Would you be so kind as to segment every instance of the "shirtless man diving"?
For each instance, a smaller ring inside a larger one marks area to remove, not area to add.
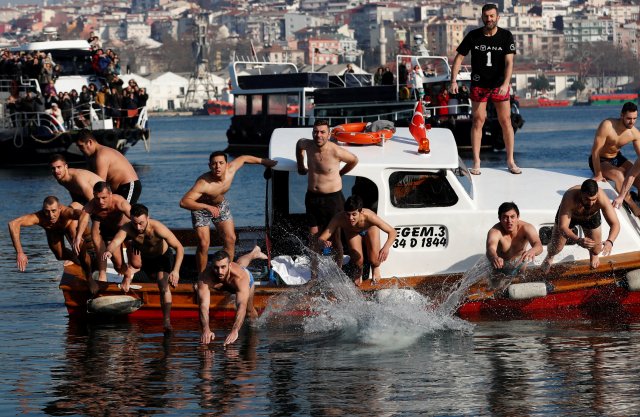
[[[89,168],[101,178],[108,183],[111,190],[115,193],[123,197],[128,203],[132,204],[137,202],[141,193],[142,187],[136,172],[126,157],[116,150],[98,143],[89,130],[84,129],[77,135],[76,144],[79,149],[88,160]]]
[[[516,275],[524,271],[528,263],[532,262],[536,256],[541,254],[543,250],[542,244],[534,226],[521,220],[519,209],[514,202],[504,202],[499,206],[498,211],[499,222],[488,231],[486,242],[486,257],[496,271],[508,275]],[[529,244],[530,248],[526,249]]]
[[[387,259],[390,248],[397,236],[397,231],[372,211],[363,207],[362,199],[355,194],[346,200],[344,206],[344,211],[335,215],[330,222],[328,226],[319,237],[320,243],[330,244],[329,239],[335,234],[339,234],[341,229],[345,233],[351,258],[350,262],[356,266],[354,281],[357,287],[362,284],[363,266],[363,251],[365,242],[372,269],[372,283],[376,284],[381,277],[379,265]],[[384,246],[380,247],[380,229],[388,235]]]
[[[143,204],[133,204],[130,211],[131,221],[122,226],[111,241],[103,255],[102,261],[106,261],[119,252],[122,245],[126,239],[132,239],[134,248],[139,250],[141,254],[141,270],[151,279],[156,279],[161,295],[161,301],[165,331],[171,331],[170,314],[172,303],[172,297],[169,285],[174,288],[178,285],[180,269],[184,255],[184,249],[174,234],[167,227],[157,220],[149,218],[148,210]],[[124,292],[128,292],[133,277],[133,273],[127,273],[121,285]],[[170,247],[176,252],[175,263]]]
[[[210,172],[202,174],[191,189],[184,195],[180,202],[180,207],[191,210],[192,224],[197,234],[199,243],[196,252],[196,267],[199,273],[205,269],[210,241],[210,224],[213,222],[224,243],[223,247],[227,254],[233,259],[236,239],[233,220],[228,202],[224,197],[230,188],[236,173],[245,163],[252,164],[260,164],[266,167],[273,167],[278,162],[268,159],[245,155],[240,156],[227,163],[227,155],[221,151],[214,151],[209,158]]]
[[[601,122],[596,132],[591,154],[589,158],[589,165],[593,172],[595,182],[611,180],[615,182],[615,188],[622,197],[618,203],[618,207],[624,198],[635,216],[640,216],[640,208],[627,194],[632,182],[636,187],[640,186],[640,179],[632,179],[627,187],[627,192],[623,193],[623,182],[626,176],[631,170],[632,164],[621,152],[621,148],[632,141],[637,157],[640,157],[640,132],[635,126],[638,115],[638,110],[636,104],[628,102],[623,105],[619,119],[606,119]]]
[[[93,198],[93,186],[98,182],[104,180],[93,172],[88,170],[75,168],[69,168],[66,160],[64,156],[60,154],[55,154],[51,157],[49,165],[53,176],[57,182],[68,190],[72,200],[71,206],[80,209]]]
[[[314,124],[312,132],[313,139],[300,139],[296,145],[296,158],[299,175],[308,175],[308,183],[305,198],[305,205],[309,230],[312,241],[312,246],[316,251],[320,250],[317,240],[318,234],[325,230],[331,220],[335,215],[343,210],[345,201],[342,192],[342,176],[351,171],[358,164],[358,158],[350,152],[334,143],[330,142],[330,128],[327,120],[317,120]],[[340,267],[342,262],[342,246],[339,235],[337,232],[332,238],[332,244],[335,250],[335,260]],[[312,277],[317,271],[317,259],[312,256]],[[341,169],[340,163],[346,163]],[[305,168],[305,154],[307,163]]]
[[[615,211],[606,194],[598,188],[597,182],[592,179],[588,179],[580,186],[574,186],[565,192],[558,210],[552,232],[551,241],[547,248],[547,256],[543,262],[542,267],[545,274],[549,271],[554,258],[563,248],[567,240],[570,239],[589,251],[591,268],[599,267],[599,254],[606,256],[610,253],[620,230],[620,225]],[[601,210],[610,228],[607,239],[602,243],[601,226]],[[575,225],[580,225],[586,237],[579,237],[572,230]]]
[[[253,259],[267,259],[266,255],[256,246],[252,251],[238,258],[238,262],[231,262],[229,254],[224,251],[218,251],[213,254],[211,264],[200,274],[197,285],[201,331],[201,344],[210,344],[216,336],[210,331],[209,322],[210,293],[211,289],[228,291],[235,294],[236,312],[231,331],[224,342],[225,346],[237,340],[239,331],[242,326],[247,314],[252,319],[258,318],[258,314],[253,305],[253,299],[255,287],[254,279],[247,267]]]

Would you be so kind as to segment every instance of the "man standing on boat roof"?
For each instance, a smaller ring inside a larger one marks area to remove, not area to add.
[[[183,247],[171,230],[159,221],[149,218],[147,207],[141,204],[132,204],[131,209],[131,220],[120,228],[104,252],[102,259],[105,262],[121,250],[121,246],[125,240],[132,239],[133,247],[141,253],[141,270],[151,279],[156,279],[161,296],[160,300],[162,308],[165,331],[171,331],[170,314],[172,303],[172,297],[169,285],[174,288],[178,285],[180,269],[184,255]],[[124,292],[128,292],[133,276],[134,270],[129,266],[121,285]],[[175,263],[170,247],[176,252]]]
[[[91,235],[99,262],[99,281],[107,282],[106,269],[106,261],[102,260],[106,246],[114,237],[122,225],[126,223],[126,218],[130,218],[131,206],[122,196],[113,194],[109,186],[104,180],[93,185],[94,198],[87,203],[84,207],[78,223],[78,227],[73,246],[75,251],[79,252],[83,239],[83,234],[87,227],[90,217],[92,221]],[[127,266],[124,262],[122,250],[115,252],[112,260],[115,268],[119,273],[124,275],[127,271]],[[87,277],[90,290],[94,295],[99,289],[92,276]],[[131,251],[129,253],[130,263],[139,264],[139,257],[135,257]]]
[[[631,185],[640,186],[640,179],[637,179],[637,170],[632,169],[633,165],[621,152],[621,148],[628,143],[632,143],[638,158],[640,158],[640,132],[635,126],[638,115],[638,109],[635,103],[628,102],[623,105],[619,119],[606,119],[601,122],[596,132],[591,154],[589,158],[589,166],[594,174],[594,181],[603,181],[612,180],[615,184],[615,188],[619,193],[619,197],[614,200],[614,206],[619,207],[625,200],[636,217],[640,215],[640,208],[628,195]],[[629,179],[630,173],[633,178]]]
[[[333,217],[328,226],[319,237],[320,241],[330,245],[329,239],[335,235],[339,239],[340,230],[344,231],[349,247],[350,261],[356,268],[354,279],[355,285],[359,287],[362,283],[363,267],[363,252],[365,248],[365,241],[372,270],[372,283],[376,284],[381,277],[380,270],[380,264],[386,260],[390,249],[397,236],[397,231],[372,211],[363,207],[363,202],[361,197],[354,195],[345,200],[344,211],[337,214]],[[387,234],[387,239],[382,249],[380,244],[380,229]]]
[[[133,167],[123,154],[112,148],[99,144],[95,138],[89,130],[84,129],[77,135],[76,144],[83,155],[87,158],[90,169],[107,182],[111,190],[115,193],[123,197],[128,203],[132,204],[137,202],[141,193],[142,187],[136,172]]]
[[[66,160],[64,156],[60,154],[54,154],[50,159],[50,168],[53,176],[59,184],[66,188],[70,195],[72,200],[71,207],[80,209],[93,198],[93,187],[98,182],[103,181],[103,179],[93,172],[88,170],[75,168],[69,168]]]
[[[598,186],[597,182],[592,179],[587,179],[579,186],[575,186],[566,191],[561,201],[556,217],[552,232],[551,241],[547,247],[547,255],[542,265],[545,274],[550,270],[553,259],[563,248],[567,240],[570,239],[589,251],[591,268],[599,267],[599,254],[606,256],[610,253],[620,230],[620,225],[615,211],[608,197]],[[601,210],[610,228],[607,239],[602,243],[601,226]],[[572,230],[577,225],[581,226],[586,236],[581,238]]]
[[[471,51],[471,61],[472,75],[470,96],[472,103],[472,121],[471,139],[473,155],[473,168],[469,171],[475,175],[480,175],[480,151],[483,128],[487,115],[487,103],[490,99],[494,104],[502,130],[507,156],[507,169],[514,174],[520,174],[521,170],[516,164],[514,158],[514,131],[511,123],[510,84],[516,47],[512,33],[508,30],[498,27],[499,16],[497,6],[493,4],[485,4],[482,8],[482,19],[484,26],[468,33],[458,47],[452,68],[451,83],[451,94],[458,94],[459,88],[456,80],[464,57]]]
[[[72,250],[65,247],[64,240],[66,236],[70,243],[74,241],[76,231],[74,225],[76,220],[78,220],[81,214],[80,210],[65,206],[60,203],[58,198],[54,196],[49,196],[44,199],[42,209],[34,213],[24,215],[12,220],[8,223],[9,231],[16,254],[16,261],[18,268],[21,272],[25,272],[28,262],[28,256],[24,253],[20,238],[20,231],[21,227],[39,226],[45,230],[47,238],[48,245],[57,260],[68,260],[80,265],[85,267],[89,264],[82,265],[79,260]],[[84,250],[82,253],[84,257]]]
[[[504,202],[499,206],[498,211],[499,222],[494,225],[488,232],[486,242],[486,257],[496,271],[509,275],[516,275],[524,271],[528,263],[532,262],[536,256],[541,254],[543,250],[542,244],[534,226],[520,219],[519,207],[514,202]],[[527,244],[531,247],[526,250]]]
[[[254,277],[247,268],[250,262],[255,259],[268,259],[257,245],[252,251],[238,258],[237,262],[232,262],[229,254],[225,251],[218,251],[213,254],[211,263],[199,276],[197,284],[200,323],[201,327],[201,344],[210,344],[216,336],[211,332],[209,325],[210,290],[227,291],[235,294],[236,310],[235,318],[231,331],[224,342],[225,346],[237,340],[239,331],[244,322],[246,315],[251,319],[256,319],[258,315],[253,303],[255,287]]]
[[[314,124],[312,132],[313,140],[302,138],[296,143],[296,158],[299,175],[307,175],[308,179],[307,191],[305,197],[305,205],[309,230],[312,240],[312,246],[317,252],[319,248],[317,240],[318,234],[326,228],[334,215],[343,210],[345,201],[342,192],[342,176],[351,171],[358,164],[358,158],[350,152],[329,140],[330,136],[330,129],[328,120],[317,120]],[[341,267],[342,261],[342,246],[339,233],[332,237],[332,242],[335,252],[336,263]],[[312,256],[312,276],[317,269],[316,258]],[[306,153],[307,168],[304,163]],[[340,163],[345,163],[344,167],[340,168]]]
[[[220,151],[210,153],[209,164],[210,171],[199,176],[192,188],[183,196],[180,202],[180,207],[191,210],[192,224],[197,234],[199,243],[196,252],[196,267],[199,273],[205,269],[210,241],[210,223],[214,224],[218,233],[223,241],[223,248],[233,260],[236,238],[233,220],[228,202],[225,197],[230,188],[234,178],[239,169],[246,163],[251,164],[260,164],[266,167],[274,167],[278,162],[265,158],[260,158],[248,155],[242,155],[229,162],[225,153]]]

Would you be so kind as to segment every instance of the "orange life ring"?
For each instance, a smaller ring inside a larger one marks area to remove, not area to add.
[[[391,129],[385,129],[375,132],[365,132],[365,129],[368,123],[364,122],[360,123],[349,123],[338,125],[332,129],[332,137],[338,141],[351,144],[366,145],[378,144],[391,138],[395,131]]]

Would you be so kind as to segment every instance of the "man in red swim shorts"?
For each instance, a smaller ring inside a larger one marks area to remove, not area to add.
[[[471,135],[473,158],[473,168],[469,171],[475,175],[480,175],[480,148],[482,137],[482,131],[486,118],[486,107],[489,100],[494,103],[503,134],[503,138],[507,155],[507,169],[514,174],[520,174],[521,170],[514,161],[514,132],[511,124],[510,105],[510,83],[516,49],[512,33],[508,30],[497,27],[499,16],[497,6],[493,4],[485,4],[482,9],[482,15],[483,27],[473,30],[467,34],[457,49],[457,53],[454,59],[452,71],[451,90],[452,94],[458,94],[458,86],[456,79],[464,58],[471,50],[471,60],[472,76],[470,98],[472,102],[473,121]]]

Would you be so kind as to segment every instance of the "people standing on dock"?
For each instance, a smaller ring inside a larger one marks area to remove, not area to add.
[[[60,203],[58,198],[54,196],[49,196],[44,199],[42,209],[36,212],[24,215],[10,221],[8,224],[9,231],[16,254],[16,261],[19,271],[24,272],[29,261],[23,249],[20,238],[20,233],[21,227],[40,226],[45,230],[47,238],[48,245],[57,260],[68,260],[80,265],[84,268],[88,267],[88,259],[85,259],[86,251],[79,251],[80,258],[70,249],[65,246],[64,242],[65,236],[71,244],[74,240],[76,231],[75,226],[75,221],[79,219],[81,214],[80,210],[65,206]],[[83,264],[79,259],[83,258]]]
[[[563,248],[568,239],[589,251],[590,255],[590,266],[596,269],[599,265],[599,254],[606,256],[610,253],[620,230],[620,224],[616,213],[609,199],[603,190],[599,189],[597,182],[592,179],[587,179],[579,186],[575,186],[566,191],[561,201],[556,217],[550,242],[547,248],[547,255],[542,265],[543,270],[546,274],[550,270],[553,259]],[[610,229],[607,239],[602,243],[601,224],[601,211]],[[585,236],[581,237],[572,230],[577,225],[581,226]]]
[[[498,209],[498,215],[499,221],[487,232],[486,247],[486,257],[496,271],[509,276],[517,275],[526,269],[528,263],[532,262],[534,258],[542,253],[543,249],[542,243],[534,226],[520,219],[520,212],[518,206],[512,202],[503,202]],[[529,244],[530,248],[526,249]]]
[[[591,154],[589,158],[589,165],[594,175],[593,179],[598,182],[610,180],[614,182],[615,188],[619,193],[619,197],[614,200],[614,207],[620,207],[624,200],[635,216],[640,216],[640,208],[628,194],[632,185],[640,187],[640,181],[637,177],[638,169],[633,169],[634,165],[621,153],[621,148],[627,144],[632,143],[638,158],[640,158],[640,132],[635,126],[638,115],[638,109],[636,103],[628,102],[623,105],[619,119],[606,119],[600,123],[595,136]]]
[[[327,246],[331,245],[330,238],[335,235],[336,239],[340,239],[340,229],[345,233],[350,255],[350,264],[355,265],[354,280],[356,286],[362,285],[364,258],[363,254],[365,247],[372,267],[372,283],[376,284],[381,277],[379,265],[387,259],[391,247],[397,236],[397,231],[372,211],[363,207],[362,198],[356,195],[352,195],[344,202],[344,211],[334,215],[329,224],[319,237],[319,241]],[[387,240],[381,249],[380,234],[380,229],[387,234]]]
[[[216,336],[210,330],[209,321],[210,293],[211,289],[227,291],[235,294],[236,312],[231,331],[224,342],[225,346],[237,340],[239,331],[242,326],[247,315],[252,319],[256,319],[258,315],[253,303],[255,287],[254,277],[247,268],[250,262],[256,259],[268,259],[257,245],[252,251],[238,258],[237,262],[232,262],[229,254],[225,251],[218,251],[213,254],[211,263],[199,276],[197,284],[199,315],[201,330],[201,344],[210,344]]]
[[[131,206],[122,196],[113,194],[107,182],[102,181],[95,184],[93,190],[94,198],[85,205],[78,221],[77,230],[73,245],[75,253],[79,253],[83,240],[83,235],[91,218],[92,222],[91,235],[99,263],[99,281],[107,282],[106,269],[106,262],[102,258],[107,245],[114,237],[120,228],[130,217]],[[127,266],[124,262],[122,250],[114,252],[112,260],[116,271],[124,275],[127,271]],[[99,289],[97,284],[91,276],[87,276],[91,292],[95,294]],[[135,264],[137,262],[132,260],[133,255],[130,251],[129,256],[131,262]]]
[[[196,232],[198,239],[198,245],[196,251],[196,267],[198,272],[203,272],[207,263],[207,259],[210,242],[210,224],[214,224],[217,232],[223,241],[223,248],[233,260],[236,237],[234,224],[229,204],[225,197],[231,186],[234,178],[239,169],[245,164],[260,164],[266,167],[274,167],[278,162],[265,158],[260,158],[248,155],[242,155],[229,162],[225,153],[221,151],[216,151],[210,154],[209,161],[210,171],[199,176],[192,188],[183,196],[180,202],[180,207],[191,210],[192,225]]]
[[[171,331],[170,314],[172,303],[172,296],[169,286],[175,288],[180,278],[179,274],[184,255],[184,249],[172,231],[159,221],[149,218],[149,213],[147,207],[141,204],[133,204],[130,211],[131,220],[121,227],[109,244],[101,258],[105,262],[120,252],[122,244],[128,239],[132,239],[132,247],[141,253],[141,263],[140,268],[151,280],[156,280],[159,290],[165,331]],[[121,284],[124,293],[128,292],[135,271],[130,265]],[[171,249],[175,250],[175,261],[173,254]]]
[[[320,250],[317,239],[320,232],[324,230],[335,215],[343,210],[345,201],[342,192],[342,176],[351,171],[358,164],[358,158],[350,152],[329,140],[330,136],[330,129],[328,120],[317,120],[314,124],[312,132],[313,139],[300,138],[296,145],[296,157],[298,173],[308,177],[305,199],[305,206],[312,248],[316,251]],[[338,234],[332,237],[332,243],[336,262],[340,267],[342,263],[342,244]],[[312,256],[312,277],[317,273],[317,259]],[[341,162],[346,164],[340,169]],[[307,163],[305,168],[305,154]]]
[[[55,154],[51,156],[49,165],[53,176],[59,184],[66,188],[70,195],[72,200],[71,207],[80,209],[93,198],[93,187],[97,183],[104,180],[92,171],[76,168],[69,168],[66,160],[64,156],[60,154]]]
[[[471,51],[471,65],[472,71],[470,96],[472,103],[472,120],[471,138],[473,157],[473,168],[469,171],[475,175],[480,175],[480,150],[482,138],[483,128],[487,115],[487,104],[489,100],[494,104],[502,131],[507,157],[506,161],[509,172],[520,175],[521,170],[516,164],[514,158],[514,133],[511,121],[510,86],[516,47],[512,33],[508,30],[498,27],[499,15],[496,4],[485,4],[482,8],[482,19],[484,26],[468,33],[458,47],[452,68],[451,83],[451,94],[458,94],[459,89],[457,78],[464,57]]]
[[[76,144],[83,155],[87,158],[90,169],[109,184],[110,189],[116,194],[121,196],[130,204],[136,203],[140,196],[142,188],[141,183],[135,170],[131,164],[123,154],[112,148],[100,144],[89,130],[84,129],[77,135]]]

